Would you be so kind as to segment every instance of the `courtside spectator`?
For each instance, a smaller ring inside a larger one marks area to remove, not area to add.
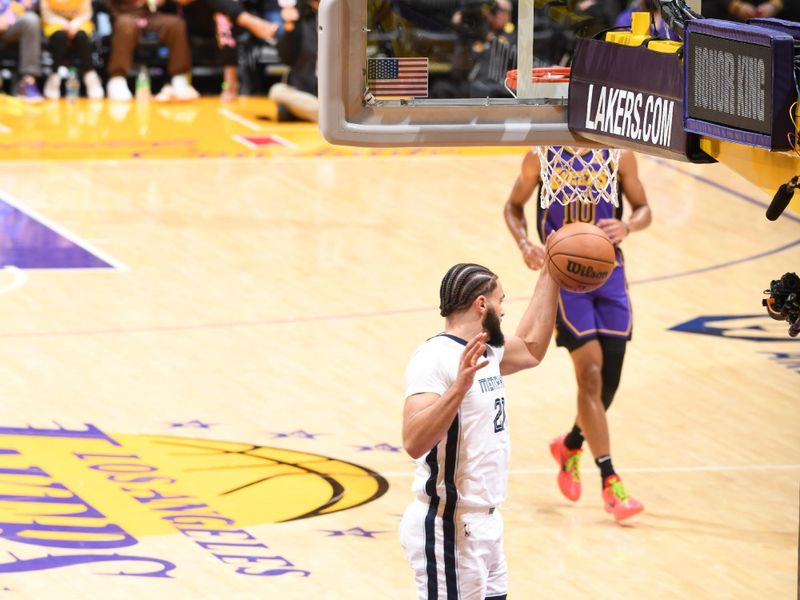
[[[173,100],[192,100],[200,95],[191,85],[188,78],[191,68],[191,58],[185,21],[178,15],[165,13],[160,9],[165,0],[111,0],[111,9],[113,21],[113,29],[109,62],[107,69],[110,78],[107,85],[108,99],[119,101],[130,101],[132,97],[126,78],[132,67],[133,54],[141,33],[145,31],[155,32],[159,38],[168,48],[168,62],[167,69],[172,81],[163,86],[156,99],[164,101]]]
[[[276,83],[270,88],[269,96],[278,106],[278,121],[297,119],[316,122],[318,118],[319,107],[317,83],[317,14],[320,0],[302,0],[295,6],[286,6],[280,11],[284,26],[284,33],[278,42],[278,51],[281,61],[290,67],[287,83]]]
[[[48,76],[44,88],[44,97],[55,100],[61,97],[61,69],[66,66],[68,58],[73,55],[78,58],[79,72],[86,87],[87,96],[92,99],[101,99],[104,95],[102,83],[93,65],[91,39],[94,32],[94,25],[92,21],[92,7],[91,0],[41,0],[40,7],[44,34],[48,41],[48,47],[53,59],[53,72]]]
[[[17,96],[23,100],[30,102],[40,102],[43,98],[36,84],[36,77],[41,76],[41,34],[40,17],[33,11],[30,4],[13,0],[0,0],[0,41],[6,44],[17,44],[19,48],[19,72],[21,76],[18,85]]]

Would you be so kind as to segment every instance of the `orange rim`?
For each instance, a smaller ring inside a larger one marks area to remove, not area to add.
[[[531,79],[535,83],[565,83],[569,82],[571,67],[539,67],[532,69]],[[507,72],[506,81],[509,88],[516,89],[518,76],[518,71],[515,69]]]

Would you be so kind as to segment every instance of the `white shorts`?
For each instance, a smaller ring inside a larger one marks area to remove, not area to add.
[[[399,529],[401,543],[414,572],[419,600],[466,600],[505,599],[507,592],[507,567],[503,547],[503,522],[498,510],[458,510],[446,529],[440,505],[438,512],[429,511],[429,504],[416,499],[405,511]]]

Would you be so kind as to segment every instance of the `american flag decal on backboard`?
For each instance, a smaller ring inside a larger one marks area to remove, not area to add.
[[[428,58],[407,57],[405,58],[368,58],[367,86],[376,98],[399,97],[428,97],[428,75],[429,71]]]

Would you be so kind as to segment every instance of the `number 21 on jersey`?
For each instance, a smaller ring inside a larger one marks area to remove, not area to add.
[[[494,405],[496,412],[494,420],[494,432],[496,433],[504,430],[506,421],[505,402],[504,396],[503,397],[495,399]]]

